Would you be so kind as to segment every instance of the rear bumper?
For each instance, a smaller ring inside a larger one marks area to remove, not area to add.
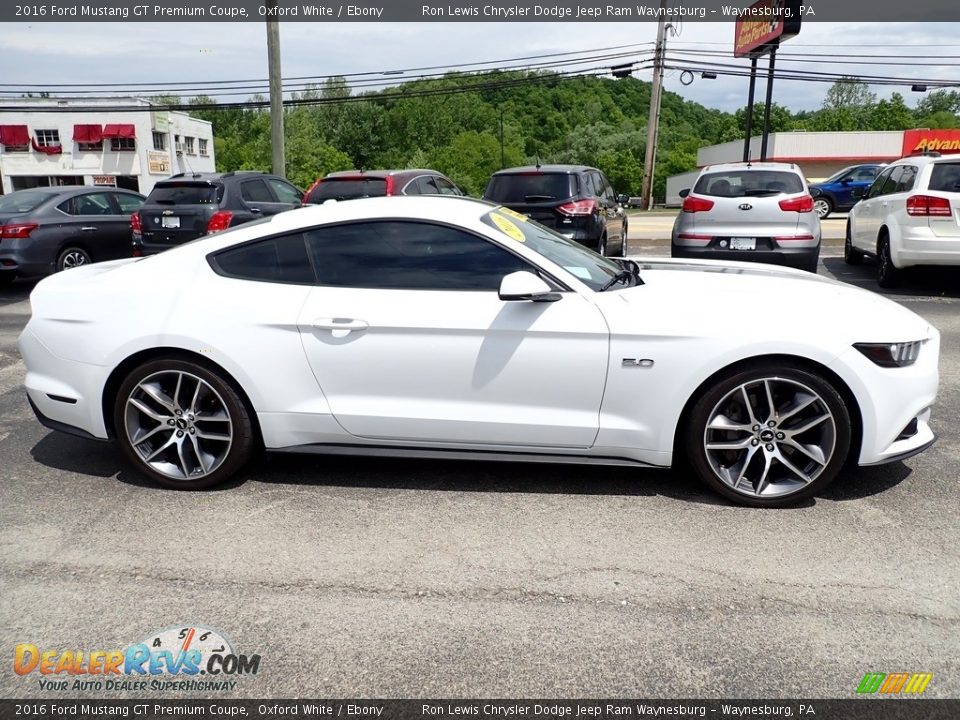
[[[671,245],[671,256],[675,258],[688,259],[708,259],[728,261],[751,262],[756,262],[780,265],[801,269],[806,269],[810,264],[818,259],[820,250],[819,244],[812,247],[784,248],[773,250],[734,251],[708,247],[678,246],[674,241]]]
[[[936,265],[951,266],[960,265],[960,236],[956,237],[942,236],[935,235],[931,228],[923,226],[912,228],[902,228],[901,243],[891,243],[891,248],[894,264],[898,267],[905,267],[917,265]]]

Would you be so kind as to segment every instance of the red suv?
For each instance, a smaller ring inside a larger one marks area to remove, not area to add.
[[[354,170],[331,173],[317,180],[308,190],[302,204],[319,204],[329,200],[343,200],[368,197],[403,195],[446,195],[463,196],[463,192],[445,176],[435,170],[423,169],[400,169],[396,170],[374,170],[370,171]]]

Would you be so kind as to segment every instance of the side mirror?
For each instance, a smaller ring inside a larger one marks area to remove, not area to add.
[[[626,194],[618,194],[617,199],[618,203],[622,205],[626,205],[627,204],[629,200],[629,196]]]
[[[848,178],[845,178],[840,181],[842,185],[847,186],[851,185],[852,180]]]
[[[685,198],[690,194],[691,190],[690,188],[684,188],[679,191],[679,197],[684,198]]]
[[[502,279],[499,291],[499,298],[503,301],[555,302],[561,299],[560,293],[554,291],[546,282],[536,275],[527,271],[519,271],[507,275]]]

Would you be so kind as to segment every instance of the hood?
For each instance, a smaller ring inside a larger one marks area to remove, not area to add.
[[[705,332],[722,332],[740,335],[754,332],[787,339],[814,338],[829,332],[852,342],[886,342],[915,340],[929,337],[935,332],[927,321],[906,308],[875,293],[841,282],[803,271],[763,264],[689,260],[638,260],[645,285],[622,291],[625,301],[648,305],[652,294],[657,304],[668,303],[675,319],[678,313],[693,325],[700,325]]]

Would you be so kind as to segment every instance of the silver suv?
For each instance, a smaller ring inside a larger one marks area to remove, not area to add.
[[[675,222],[672,234],[671,253],[674,258],[703,258],[774,263],[817,272],[822,229],[805,178],[797,166],[788,163],[759,163],[738,163],[708,166],[702,170],[692,190],[682,190],[683,204]]]

